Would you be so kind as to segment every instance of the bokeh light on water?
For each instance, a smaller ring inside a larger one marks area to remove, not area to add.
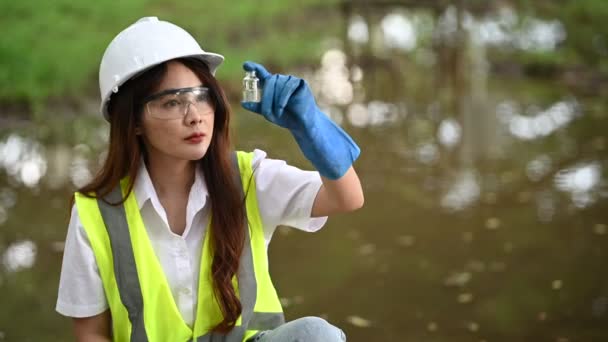
[[[329,13],[325,19],[343,26],[339,33],[328,33],[318,45],[325,47],[316,61],[284,72],[303,76],[309,81],[321,109],[346,128],[363,149],[356,166],[366,192],[365,209],[350,215],[336,215],[320,233],[305,234],[281,226],[274,237],[270,252],[272,274],[288,319],[308,315],[322,316],[345,329],[350,341],[600,341],[608,339],[608,276],[604,270],[608,255],[607,160],[608,118],[603,90],[562,84],[558,79],[529,77],[516,62],[504,63],[504,54],[553,53],[573,34],[562,19],[522,12],[507,2],[502,6],[459,12],[458,7],[351,7]],[[86,183],[104,159],[108,127],[92,110],[54,125],[44,133],[32,128],[11,129],[0,137],[0,292],[0,340],[67,340],[70,335],[69,323],[53,312],[68,214],[68,199],[73,189]],[[303,168],[311,168],[288,133],[243,110],[233,98],[239,149],[265,148],[272,157],[285,159]],[[220,78],[230,94],[238,94],[238,82]],[[38,322],[33,332],[31,322]]]

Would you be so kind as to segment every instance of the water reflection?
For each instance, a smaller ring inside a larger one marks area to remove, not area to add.
[[[542,222],[547,223],[552,221],[557,210],[556,197],[553,190],[546,190],[539,192],[536,196],[536,200],[537,216],[539,221]]]
[[[593,228],[594,233],[595,233],[598,235],[605,235],[607,232],[608,231],[607,226],[606,224],[595,224]]]
[[[343,51],[336,49],[332,49],[325,52],[321,60],[321,68],[315,74],[313,85],[318,91],[317,97],[319,102],[332,105],[345,105],[351,103],[353,99],[353,86],[349,79],[350,73],[346,66],[346,56]]]
[[[8,218],[8,213],[4,206],[0,206],[0,225],[4,224]]]
[[[420,163],[428,165],[434,164],[439,158],[439,150],[435,144],[431,143],[425,143],[418,146],[416,150],[416,158]]]
[[[2,261],[5,268],[9,273],[15,272],[32,267],[35,263],[37,252],[37,245],[32,241],[27,240],[16,242],[8,246],[2,257]]]
[[[519,18],[517,14],[512,8],[506,7],[502,7],[497,13],[486,16],[478,20],[468,15],[464,25],[473,32],[473,38],[481,42],[488,44],[507,48],[512,47],[524,50],[545,51],[551,51],[555,49],[559,43],[563,42],[566,38],[566,33],[563,24],[558,20],[545,20],[538,18],[529,17]]]
[[[472,274],[469,272],[454,272],[448,276],[443,282],[445,286],[452,287],[462,287],[466,285],[472,278]]]
[[[83,186],[87,184],[92,178],[92,174],[88,167],[89,161],[85,156],[90,153],[90,149],[87,145],[81,144],[74,147],[74,154],[71,161],[69,171],[70,179],[73,185],[78,188]]]
[[[597,317],[601,317],[602,316],[608,312],[608,297],[604,296],[596,298],[593,302],[592,307],[593,316]]]
[[[0,192],[0,226],[4,224],[8,219],[9,210],[15,205],[17,200],[15,192],[9,188],[3,188]]]
[[[47,165],[42,146],[36,141],[19,136],[15,134],[11,134],[4,141],[0,142],[0,167],[5,169],[8,174],[15,180],[29,187],[35,187],[46,172]]]
[[[577,300],[588,300],[596,311],[606,310],[605,290],[581,290],[574,295],[573,284],[589,279],[605,283],[605,277],[581,270],[572,278],[552,276],[545,268],[575,267],[591,263],[583,251],[588,245],[605,257],[605,243],[571,232],[576,217],[582,223],[606,206],[598,202],[603,182],[605,156],[593,153],[604,149],[605,132],[595,130],[591,149],[578,142],[584,135],[584,126],[589,130],[588,106],[600,106],[595,113],[605,111],[596,99],[580,99],[573,90],[565,91],[544,83],[541,93],[524,81],[497,80],[490,73],[491,49],[538,51],[552,51],[567,38],[564,25],[556,19],[541,19],[520,15],[507,5],[479,16],[452,6],[432,16],[426,9],[396,10],[383,15],[366,8],[360,12],[353,9],[346,39],[350,42],[346,50],[353,66],[363,66],[362,91],[353,82],[356,101],[348,107],[344,124],[354,126],[384,143],[373,151],[381,155],[368,161],[376,170],[382,163],[381,158],[396,157],[382,150],[399,151],[403,165],[368,172],[368,177],[388,177],[386,188],[375,183],[378,193],[376,211],[389,214],[378,207],[385,205],[392,187],[402,187],[401,208],[411,208],[393,220],[379,220],[408,230],[407,235],[395,228],[396,245],[411,258],[424,253],[423,246],[433,246],[435,252],[465,259],[465,269],[454,271],[448,258],[419,258],[410,272],[421,278],[429,270],[448,269],[442,281],[444,285],[460,289],[451,299],[456,305],[470,306],[472,311],[450,307],[449,311],[470,316],[457,328],[450,318],[439,319],[439,314],[423,323],[427,331],[449,341],[460,335],[459,328],[478,334],[480,341],[489,336],[513,336],[513,340],[526,340],[515,331],[529,331],[536,336],[549,336],[526,319],[516,318],[518,312],[531,317],[530,321],[553,322],[559,317],[572,328],[577,319],[562,315],[578,305]],[[383,101],[399,105],[388,112],[397,113],[394,120],[382,120],[386,138],[372,133],[367,103],[379,96],[372,90],[385,88]],[[358,247],[378,258],[385,249],[376,236],[363,229],[359,239],[375,241]],[[518,288],[519,276],[527,273],[527,253],[535,253],[534,274],[544,281],[539,287],[526,279]],[[395,26],[401,25],[403,33],[388,43],[384,21],[390,14]],[[437,211],[423,211],[430,198],[449,215],[433,221],[430,216],[442,215]],[[561,292],[573,299],[561,305],[553,301],[547,291]],[[590,226],[594,236],[606,234],[606,224],[598,223]],[[558,256],[563,248],[577,250],[580,256],[564,259]],[[500,307],[491,319],[480,314],[488,306]],[[406,274],[394,278],[408,279],[406,289],[416,291],[415,281]],[[507,287],[510,294],[488,293],[487,287]],[[426,308],[423,300],[409,299],[409,306]],[[500,285],[486,277],[486,273],[501,274]],[[390,55],[385,52],[395,47],[396,40],[406,47]],[[516,299],[517,293],[540,305],[531,305]],[[576,234],[576,246],[561,234]],[[578,208],[592,209],[584,213],[571,210],[571,202]],[[426,236],[438,231],[441,236],[430,242]],[[556,332],[554,340],[570,340],[563,335]],[[594,258],[592,269],[599,270],[601,263]],[[602,337],[600,322],[592,327]],[[580,317],[593,314],[588,311],[578,311]],[[584,335],[569,327],[570,335]],[[563,192],[569,195],[571,201],[563,201]],[[437,298],[436,304],[445,308],[446,304]],[[399,110],[407,102],[408,113]],[[428,223],[419,228],[418,219]],[[395,64],[402,68],[398,73]]]
[[[593,191],[600,184],[601,174],[601,168],[598,162],[594,162],[584,165],[583,165],[569,169],[561,170],[555,175],[555,181],[556,187],[560,190],[565,191],[570,193],[573,202],[577,207],[582,208],[586,207],[593,203],[597,199]]]
[[[365,127],[374,126],[389,125],[396,122],[400,118],[399,111],[396,105],[380,101],[371,101],[367,104],[359,103],[354,103],[347,108],[347,113],[346,117],[351,125],[362,128]]]
[[[455,211],[462,210],[472,205],[479,199],[481,192],[479,181],[475,171],[470,169],[465,169],[456,175],[452,184],[445,194],[442,196],[441,205],[445,208]]]
[[[452,148],[460,142],[461,138],[461,126],[455,119],[448,118],[441,121],[439,125],[437,138],[440,143],[445,147]]]
[[[369,33],[368,26],[363,17],[357,15],[353,15],[350,19],[350,23],[348,27],[347,36],[349,40],[357,44],[366,44],[369,40]]]
[[[351,324],[357,327],[366,328],[372,326],[372,322],[367,319],[363,318],[359,316],[347,316],[347,321]]]
[[[601,340],[607,335],[608,301],[605,270],[607,225],[606,218],[606,103],[599,93],[581,95],[576,89],[563,89],[552,82],[492,75],[493,49],[554,50],[566,37],[562,24],[554,19],[529,18],[503,5],[482,13],[451,6],[437,9],[411,7],[352,10],[347,18],[343,41],[332,45],[323,53],[319,64],[305,74],[321,107],[353,135],[364,151],[356,165],[366,189],[366,208],[357,214],[332,218],[324,231],[309,235],[282,228],[275,234],[270,256],[275,281],[288,317],[319,314],[344,327],[351,341],[482,341]],[[0,253],[3,266],[0,276],[0,290],[12,298],[24,293],[44,293],[44,316],[35,321],[47,322],[54,335],[69,336],[52,311],[57,282],[49,274],[58,274],[68,209],[66,200],[73,189],[87,182],[104,157],[103,145],[107,140],[107,125],[100,120],[86,125],[66,121],[66,130],[49,140],[33,133],[10,132],[0,139]],[[251,116],[238,116],[239,134],[244,134],[237,147],[250,150],[261,145],[275,156],[309,167],[284,132],[270,129]],[[10,338],[28,336],[32,329],[10,325]],[[8,308],[22,308],[23,298],[8,301]]]
[[[567,125],[573,120],[580,115],[579,104],[574,100],[560,101],[552,105],[547,110],[541,110],[534,106],[529,107],[526,111],[526,116],[518,113],[517,105],[512,102],[506,102],[500,103],[497,107],[497,114],[503,123],[508,126],[511,134],[520,139],[525,140],[531,140],[547,136]]]
[[[417,34],[414,25],[408,17],[400,13],[390,13],[381,20],[380,27],[381,27],[384,40],[384,45],[390,48],[399,49],[405,51],[413,50],[417,44]]]
[[[69,181],[71,158],[72,160],[72,152],[67,144],[57,144],[59,145],[49,147],[46,152],[48,164],[47,173],[45,176],[45,181],[48,186],[53,189],[59,189],[65,186]]]
[[[541,179],[546,176],[549,172],[553,170],[552,160],[547,154],[543,154],[533,159],[527,163],[526,168],[526,173],[528,177],[531,181],[537,181]]]

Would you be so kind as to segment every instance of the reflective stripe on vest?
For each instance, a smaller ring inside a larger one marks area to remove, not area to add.
[[[258,331],[272,329],[285,322],[278,297],[269,277],[263,229],[259,215],[255,190],[255,182],[251,168],[252,153],[237,152],[233,157],[233,162],[240,175],[238,183],[246,203],[248,225],[245,230],[245,242],[237,275],[233,281],[243,309],[235,327],[226,335],[208,331],[223,319],[211,288],[210,269],[212,258],[209,245],[210,226],[207,227],[202,250],[197,311],[194,329],[190,329],[182,319],[170,291],[161,266],[152,250],[133,192],[121,206],[112,206],[102,200],[91,199],[77,193],[76,199],[79,215],[91,243],[101,275],[112,316],[114,336],[114,341],[160,341],[169,338],[173,341],[212,341],[241,342],[255,335]],[[105,199],[111,203],[121,202],[124,191],[117,187]],[[122,180],[122,189],[126,189],[126,180]],[[138,273],[138,268],[145,271]]]

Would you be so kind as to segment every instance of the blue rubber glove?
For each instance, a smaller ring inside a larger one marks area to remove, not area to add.
[[[242,107],[250,111],[263,115],[267,120],[290,130],[303,153],[319,172],[324,177],[335,180],[343,176],[360,154],[360,149],[347,133],[338,126],[325,114],[319,110],[310,89],[305,81],[297,77],[278,74],[271,74],[261,65],[249,61],[244,63],[243,68],[247,71],[255,71],[263,90],[261,102],[241,102]]]

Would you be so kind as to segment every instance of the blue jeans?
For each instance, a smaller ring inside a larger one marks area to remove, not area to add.
[[[322,318],[316,317],[304,317],[286,323],[272,330],[263,331],[247,341],[254,342],[342,342],[346,341],[346,336],[342,330],[332,325]]]

